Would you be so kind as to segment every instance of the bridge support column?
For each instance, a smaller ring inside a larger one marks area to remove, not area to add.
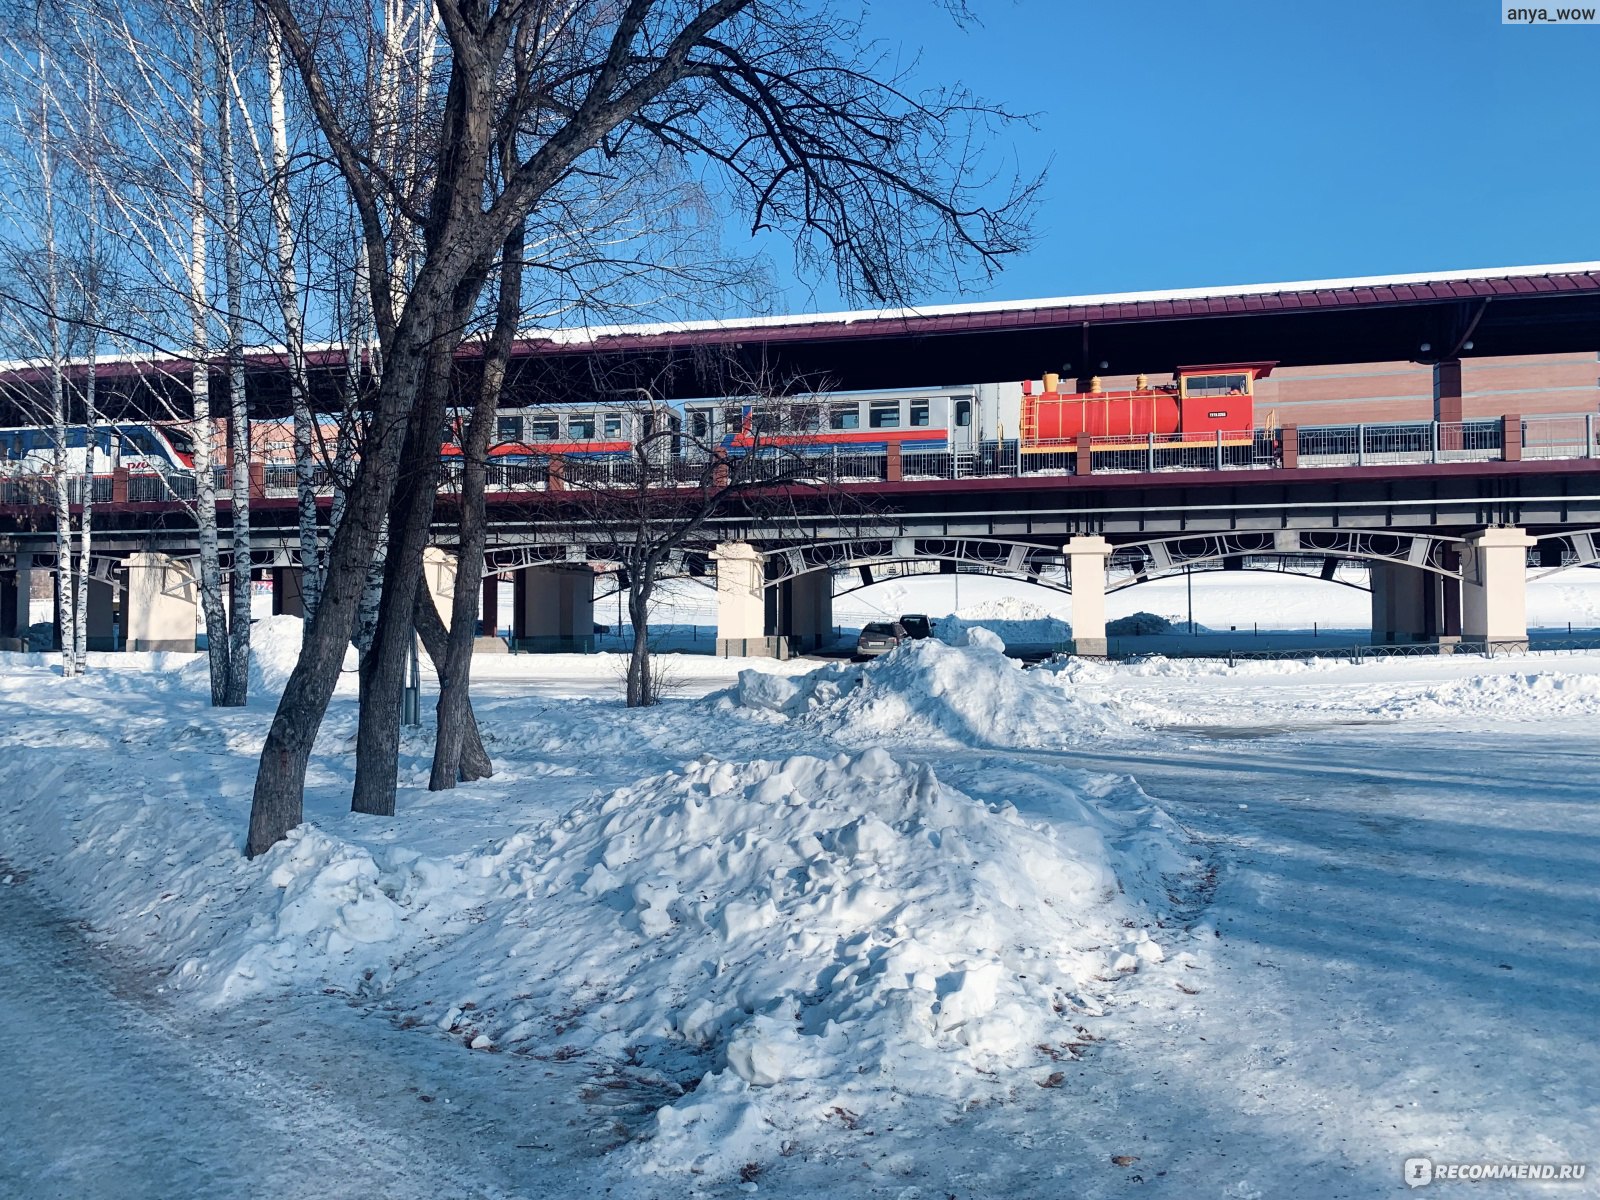
[[[1105,603],[1106,565],[1113,548],[1102,536],[1075,536],[1062,548],[1068,563],[1071,593],[1072,654],[1086,657],[1104,657],[1107,651]]]
[[[499,577],[498,573],[491,573],[482,580],[479,631],[479,637],[496,638],[498,634],[498,601]]]
[[[765,625],[776,629],[779,636],[788,638],[791,648],[802,653],[817,649],[831,641],[833,636],[832,607],[832,574],[827,571],[819,571],[789,579],[768,590],[766,595],[776,603],[776,612],[766,620]]]
[[[748,543],[723,543],[710,555],[717,565],[717,623],[716,654],[723,657],[751,656],[789,658],[788,638],[769,635],[767,631],[767,607],[765,593],[765,563],[761,553]]]
[[[515,573],[512,646],[514,650],[541,653],[570,652],[589,653],[594,651],[593,571],[584,563],[523,568]]]
[[[88,581],[88,598],[85,646],[88,651],[113,651],[125,648],[125,638],[119,646],[116,615],[116,592],[113,583],[92,577]]]
[[[453,608],[457,561],[455,555],[440,548],[430,546],[423,549],[423,577],[425,585],[445,626],[449,627]]]
[[[28,600],[28,593],[22,581],[28,578],[29,572],[25,569],[15,568],[0,572],[0,650],[21,650],[26,648],[23,640],[26,636]]]
[[[283,566],[271,568],[273,590],[272,615],[286,615],[304,618],[305,608],[303,589],[303,570],[298,567]]]
[[[197,584],[190,564],[162,554],[134,553],[127,561],[127,586],[124,597],[128,649],[136,651],[174,651],[191,652],[195,651],[199,609]]]
[[[1406,644],[1438,640],[1444,648],[1453,643],[1460,631],[1459,602],[1454,594],[1455,581],[1424,569],[1399,563],[1373,562],[1369,565],[1371,588],[1371,639],[1374,644]]]
[[[1489,528],[1468,537],[1461,553],[1462,579],[1462,631],[1464,640],[1494,644],[1507,648],[1526,647],[1528,642],[1526,619],[1526,550],[1536,542],[1522,528]]]
[[[32,619],[31,609],[33,584],[32,555],[20,551],[15,558],[15,581],[16,613],[14,631],[17,638],[26,640],[31,629]],[[10,635],[14,629],[0,628],[0,634]]]

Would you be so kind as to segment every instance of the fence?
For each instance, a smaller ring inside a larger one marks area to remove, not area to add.
[[[1286,466],[1282,432],[1257,429],[1194,435],[1101,436],[1089,440],[1086,457],[1077,447],[1026,451],[1016,439],[982,441],[969,446],[900,453],[822,445],[781,449],[738,460],[731,469],[737,478],[818,484],[1074,475],[1086,464],[1093,473],[1143,473],[1264,470]],[[1502,459],[1558,460],[1600,458],[1595,414],[1444,422],[1381,423],[1298,427],[1290,466],[1304,468],[1450,463]],[[497,494],[548,490],[702,486],[708,481],[705,458],[679,457],[644,466],[633,454],[598,454],[494,461],[486,467],[486,488]],[[192,474],[177,471],[166,475],[124,473],[93,477],[92,495],[96,504],[123,500],[135,503],[191,502],[196,491]],[[26,508],[53,506],[56,496],[50,475],[0,475],[0,506]],[[261,462],[254,495],[281,499],[295,496],[299,481],[292,463]],[[439,491],[451,495],[461,488],[461,464],[455,459],[443,466]],[[322,495],[332,494],[330,472],[319,466],[315,484]],[[217,466],[215,480],[219,497],[229,491],[229,469]],[[83,476],[69,483],[73,504],[82,503]]]

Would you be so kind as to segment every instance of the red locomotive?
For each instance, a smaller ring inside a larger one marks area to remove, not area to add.
[[[1066,393],[1059,390],[1059,375],[1044,374],[1042,394],[1036,394],[1034,380],[1022,382],[1020,441],[1023,453],[1057,452],[1075,447],[1081,434],[1094,438],[1098,449],[1140,448],[1154,435],[1165,444],[1216,444],[1220,432],[1223,444],[1249,444],[1255,437],[1254,382],[1269,375],[1273,362],[1180,367],[1172,382],[1151,387],[1145,375],[1139,375],[1132,390],[1102,391],[1095,377],[1086,393]],[[1103,439],[1119,439],[1109,445]]]

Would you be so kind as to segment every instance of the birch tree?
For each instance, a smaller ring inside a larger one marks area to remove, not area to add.
[[[633,164],[646,148],[665,149],[700,171],[720,171],[755,229],[783,227],[850,292],[877,300],[903,299],[931,277],[974,266],[984,273],[1022,243],[1028,183],[1000,186],[989,203],[974,188],[993,179],[973,172],[982,129],[1005,115],[964,95],[910,94],[885,64],[862,52],[831,5],[743,0],[562,0],[467,0],[436,7],[444,44],[437,81],[427,82],[426,148],[415,178],[398,182],[374,170],[355,107],[366,88],[344,86],[365,74],[349,49],[368,42],[370,17],[315,0],[262,0],[275,19],[320,131],[361,218],[383,374],[372,399],[372,427],[344,518],[330,548],[327,587],[265,744],[255,790],[247,852],[261,854],[299,822],[306,761],[338,673],[344,635],[359,600],[359,579],[388,516],[390,546],[373,668],[364,672],[363,714],[397,710],[401,663],[429,520],[450,366],[499,248],[521,222],[554,199]],[[356,809],[381,812],[394,810],[394,739],[376,735],[358,749]],[[415,214],[422,231],[420,257],[401,304],[386,249],[390,206]],[[501,180],[492,171],[500,118],[524,113],[515,168]]]

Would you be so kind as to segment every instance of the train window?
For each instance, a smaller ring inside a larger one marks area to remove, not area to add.
[[[623,422],[622,415],[618,413],[605,413],[603,417],[603,437],[612,440],[620,439],[623,435]]]
[[[930,407],[929,400],[911,400],[910,407],[910,426],[915,427],[927,427],[930,422]]]
[[[725,406],[721,411],[722,429],[731,435],[746,432],[744,428],[744,421],[742,407],[735,405]]]
[[[193,439],[186,432],[169,426],[162,431],[175,451],[184,455],[192,455],[195,449]]]
[[[899,428],[901,423],[900,400],[872,401],[869,407],[869,424],[871,428]]]
[[[596,427],[595,415],[591,412],[586,413],[571,413],[566,420],[569,440],[590,440],[594,438]]]
[[[1184,381],[1185,395],[1191,397],[1210,397],[1249,394],[1249,376],[1244,373],[1226,373],[1222,374],[1185,376]]]
[[[852,404],[847,406],[833,406],[830,411],[830,427],[835,430],[851,430],[860,428],[860,418],[859,405]]]
[[[514,442],[521,439],[521,416],[503,416],[498,418],[497,425],[497,439],[502,442]]]
[[[710,413],[706,410],[690,410],[690,432],[692,437],[703,440],[710,436]]]
[[[961,399],[956,402],[955,411],[955,422],[957,427],[965,428],[970,426],[972,422],[972,401],[968,399]]]
[[[529,434],[530,439],[536,441],[553,441],[559,438],[559,425],[558,418],[551,416],[536,416],[530,418],[528,422]]]

